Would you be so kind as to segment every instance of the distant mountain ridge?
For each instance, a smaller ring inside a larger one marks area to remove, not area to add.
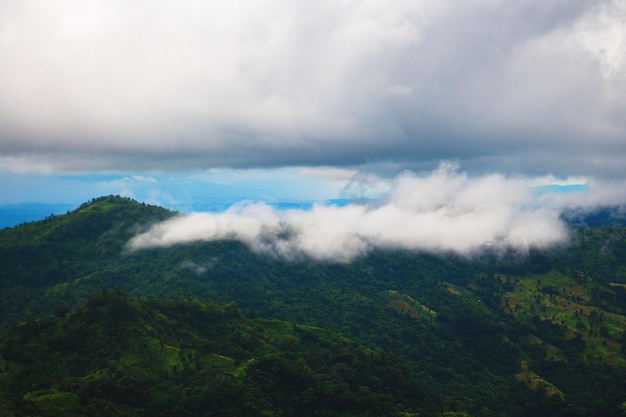
[[[22,203],[20,204],[12,204],[0,205],[0,229],[19,225],[25,223],[43,220],[50,216],[64,214],[77,208],[78,204],[57,204],[35,203]],[[193,212],[221,212],[227,210],[240,201],[223,200],[225,201],[199,202],[194,202],[187,204],[177,204],[169,209],[186,213]],[[279,210],[298,209],[307,210],[311,208],[316,204],[343,206],[355,201],[350,199],[333,199],[320,202],[314,201],[278,201],[266,202],[264,203]]]
[[[66,213],[77,208],[76,204],[21,203],[17,204],[0,205],[0,229],[15,226],[24,223],[43,220],[47,217]],[[591,209],[566,209],[560,217],[568,224],[573,225],[596,226],[626,226],[626,206],[604,206]],[[178,206],[174,209],[185,212],[200,211],[218,212],[226,210],[234,204],[231,200],[220,203],[216,202],[200,204],[196,203]],[[311,201],[301,201],[297,202],[285,201],[266,203],[279,210],[296,209],[308,210],[316,203]],[[332,199],[320,203],[331,205],[344,206],[355,201],[348,199]],[[356,201],[362,203],[372,202],[367,200]]]
[[[573,225],[594,226],[626,226],[626,206],[618,206],[607,206],[590,209],[571,209],[567,210],[562,214],[562,218],[569,224]]]

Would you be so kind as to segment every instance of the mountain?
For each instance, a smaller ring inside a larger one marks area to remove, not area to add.
[[[590,226],[626,226],[626,206],[605,206],[592,209],[570,209],[565,211],[562,215],[561,218],[570,224]]]
[[[4,340],[0,368],[0,411],[8,415],[93,415],[94,410],[122,415],[180,414],[185,415],[363,415],[578,416],[622,416],[626,414],[626,358],[626,227],[570,226],[571,245],[544,250],[531,250],[528,255],[486,253],[471,259],[451,255],[379,250],[351,263],[321,263],[308,260],[287,261],[256,254],[236,241],[211,241],[133,252],[125,250],[127,240],[153,223],[177,215],[169,210],[110,195],[90,202],[67,214],[0,230],[0,337]],[[129,401],[122,393],[131,388]]]
[[[267,319],[245,319],[235,304],[217,305],[207,301],[145,302],[116,291],[106,291],[89,299],[84,307],[60,318],[21,325],[18,336],[4,343],[5,384],[13,392],[5,396],[13,410],[7,407],[5,411],[47,416],[70,415],[106,416],[115,415],[170,416],[174,415],[265,416],[279,415],[322,416],[365,415],[370,412],[380,415],[397,415],[407,409],[418,410],[437,405],[429,391],[409,375],[401,362],[380,351],[372,351],[336,334],[314,327]],[[18,401],[10,401],[18,393]]]

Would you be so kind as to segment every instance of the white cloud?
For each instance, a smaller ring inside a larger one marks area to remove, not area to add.
[[[141,185],[146,184],[154,184],[158,182],[154,177],[150,176],[138,175],[131,175],[118,178],[112,180],[102,181],[101,184],[102,186],[114,188],[120,187],[124,187],[139,184]]]
[[[626,205],[626,181],[622,180],[606,180],[588,179],[583,187],[579,191],[544,193],[538,198],[538,203],[544,206],[548,206],[560,209],[575,209],[592,210],[603,206],[622,205]]]
[[[348,169],[336,167],[302,167],[298,170],[301,175],[308,176],[317,177],[330,180],[341,181],[349,180],[353,178],[359,171],[352,169]]]
[[[626,2],[622,1],[604,3],[595,12],[586,16],[578,21],[577,26],[576,38],[584,47],[588,49],[599,63],[604,77],[608,79],[618,78],[624,81],[626,77],[626,56],[624,52],[626,48]]]
[[[626,175],[624,58],[624,1],[616,0],[585,1],[535,0],[457,2],[450,0],[285,1],[253,0],[220,3],[161,0],[147,2],[6,0],[0,6],[0,165],[12,170],[185,169],[220,167],[351,166],[390,161],[412,164],[454,158],[465,161],[491,161],[525,173],[616,177]]]
[[[146,232],[136,236],[129,241],[128,247],[135,250],[144,248],[166,246],[196,241],[223,239],[238,239],[256,251],[290,258],[304,256],[319,260],[341,261],[364,255],[373,248],[398,248],[436,252],[447,251],[468,255],[481,250],[486,244],[505,245],[525,252],[531,246],[543,247],[563,241],[568,237],[565,228],[559,219],[559,210],[555,207],[539,205],[538,197],[524,180],[495,175],[472,177],[458,171],[454,165],[442,164],[439,169],[426,176],[404,173],[396,178],[386,200],[376,205],[352,204],[344,207],[316,205],[310,210],[277,211],[264,204],[239,205],[221,213],[196,213],[175,218],[156,225]]]

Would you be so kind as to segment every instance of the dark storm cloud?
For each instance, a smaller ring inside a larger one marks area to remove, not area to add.
[[[45,1],[3,1],[0,14],[0,167],[17,170],[162,169],[312,165],[418,165],[442,159],[456,159],[467,167],[523,173],[618,177],[626,174],[626,51],[626,6],[621,1],[391,1],[316,2],[252,0],[214,4],[197,2]]]

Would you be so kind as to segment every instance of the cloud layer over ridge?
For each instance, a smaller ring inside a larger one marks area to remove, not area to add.
[[[375,205],[353,204],[342,207],[317,205],[310,210],[294,210],[278,211],[265,204],[237,205],[222,213],[194,213],[159,223],[128,241],[128,248],[134,250],[208,240],[233,239],[242,241],[258,252],[293,258],[304,256],[318,260],[343,261],[364,255],[373,248],[397,248],[435,252],[452,252],[469,255],[488,246],[511,247],[525,252],[530,246],[543,247],[564,241],[567,237],[565,228],[558,217],[559,211],[540,204],[541,197],[530,188],[527,181],[496,175],[470,177],[448,164],[442,164],[439,169],[423,177],[406,172],[395,179],[385,200]]]

